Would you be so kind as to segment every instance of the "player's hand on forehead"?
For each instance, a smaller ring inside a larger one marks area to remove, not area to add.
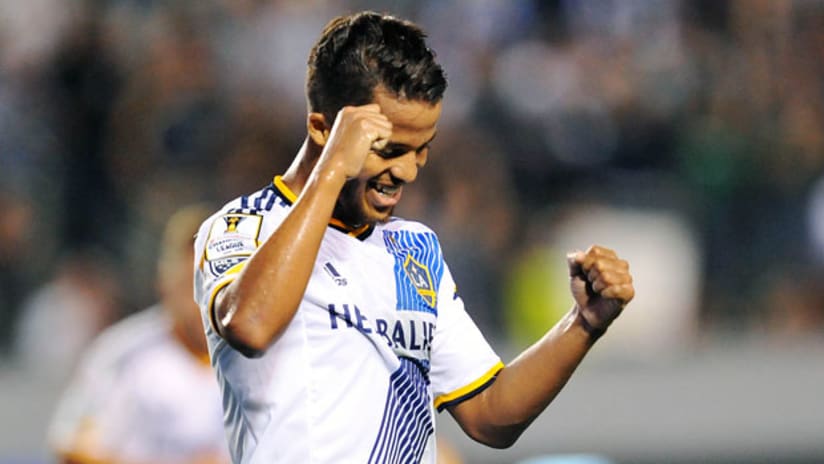
[[[365,159],[370,151],[380,151],[386,146],[392,133],[392,122],[382,113],[379,104],[374,103],[360,106],[346,106],[339,111],[326,141],[321,160],[332,167],[343,172],[347,179],[357,176],[361,172]]]

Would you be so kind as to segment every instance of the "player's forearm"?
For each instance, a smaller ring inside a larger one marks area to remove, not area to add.
[[[479,395],[481,404],[476,405],[475,425],[470,434],[477,440],[494,447],[510,447],[534,419],[546,408],[562,389],[592,345],[595,340],[577,318],[577,312],[574,308],[541,339],[521,354],[500,372],[495,382],[486,390]]]
[[[215,308],[217,328],[230,345],[249,356],[259,355],[279,336],[292,320],[305,291],[325,231],[344,180],[343,176],[332,170],[317,168],[306,183],[288,216],[278,228],[255,252],[235,281],[217,297]]]

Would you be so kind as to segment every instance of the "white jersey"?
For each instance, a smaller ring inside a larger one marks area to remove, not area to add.
[[[350,231],[334,221],[326,230],[304,297],[291,323],[261,358],[248,358],[232,348],[215,332],[212,307],[216,293],[234,280],[252,253],[272,234],[287,215],[296,197],[277,176],[272,184],[254,194],[234,200],[202,225],[196,241],[196,298],[202,310],[212,360],[221,386],[230,450],[235,463],[435,463],[434,412],[475,395],[492,383],[503,365],[465,311],[435,234],[423,225],[395,218],[384,224]]]
[[[153,307],[122,320],[103,332],[84,356],[78,371],[60,401],[49,432],[50,445],[57,451],[84,462],[93,462],[102,457],[120,462],[187,462],[208,456],[229,458],[223,426],[219,389],[212,370],[204,360],[198,359],[174,339],[171,323],[160,307]]]

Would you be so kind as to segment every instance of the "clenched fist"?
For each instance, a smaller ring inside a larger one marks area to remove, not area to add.
[[[341,109],[337,115],[321,155],[321,162],[342,170],[347,180],[355,177],[360,173],[368,153],[373,150],[380,150],[385,145],[392,133],[392,124],[386,116],[382,114],[378,104],[369,104],[361,106],[348,106]]]
[[[570,286],[579,314],[587,328],[593,336],[597,337],[604,333],[613,320],[618,317],[623,309],[632,299],[635,293],[627,261],[619,258],[613,250],[596,245],[589,248],[586,252],[578,251],[568,254],[567,258],[570,275]]]

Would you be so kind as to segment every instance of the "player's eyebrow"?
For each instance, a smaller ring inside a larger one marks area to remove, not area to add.
[[[434,140],[437,135],[437,132],[432,135],[430,139],[416,148],[410,146],[406,144],[389,142],[381,152],[382,153],[388,153],[399,152],[406,153],[412,151],[419,152],[425,148]]]

